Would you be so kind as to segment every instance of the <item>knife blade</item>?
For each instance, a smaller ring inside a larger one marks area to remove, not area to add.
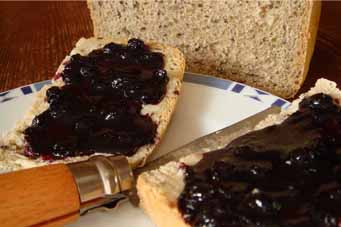
[[[171,161],[175,161],[190,154],[198,152],[207,152],[225,147],[229,143],[234,139],[254,129],[257,124],[268,116],[272,114],[278,114],[281,110],[278,106],[273,106],[262,111],[243,120],[219,130],[206,135],[199,138],[174,150],[169,152],[153,161],[149,162],[144,166],[134,170],[134,174],[135,178],[136,178],[145,171],[149,171],[157,168]]]

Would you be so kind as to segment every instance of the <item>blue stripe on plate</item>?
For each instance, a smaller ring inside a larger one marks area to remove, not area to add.
[[[267,95],[269,94],[265,92],[257,89],[255,89],[256,92],[261,95]]]
[[[215,78],[207,76],[198,75],[192,74],[186,74],[183,81],[191,83],[200,84],[208,86],[225,90],[227,90],[232,83],[231,81],[220,79]]]
[[[0,97],[6,96],[10,91],[6,91],[1,93],[0,92]]]
[[[272,103],[272,106],[276,106],[281,107],[287,103],[288,102],[281,99],[277,99],[276,101]]]
[[[1,100],[0,99],[0,103],[5,103],[3,102],[9,101],[17,97],[7,97],[5,98]]]
[[[29,94],[33,92],[30,86],[25,86],[20,88],[24,95],[25,95]]]
[[[33,85],[36,91],[42,90],[41,89],[43,86],[51,84],[51,80],[45,80],[47,81],[43,81],[35,83]]]
[[[247,97],[251,98],[260,102],[262,102],[262,101],[259,97],[250,95],[247,95]]]
[[[236,83],[236,84],[232,89],[233,92],[238,93],[239,93],[244,89],[245,85],[240,84]]]

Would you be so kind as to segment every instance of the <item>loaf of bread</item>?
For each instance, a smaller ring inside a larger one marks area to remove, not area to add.
[[[183,164],[190,166],[197,164],[203,157],[203,153],[196,153],[183,158],[178,161],[174,161],[162,166],[158,169],[144,173],[138,178],[137,183],[138,194],[141,202],[142,207],[158,227],[189,227],[190,225],[184,221],[184,219],[178,208],[178,200],[180,195],[184,189],[185,185],[185,169],[183,168]],[[315,87],[306,93],[301,95],[299,99],[295,100],[289,108],[276,115],[270,115],[256,126],[255,130],[261,129],[272,125],[281,123],[289,116],[298,110],[299,103],[303,98],[311,96],[315,94],[322,93],[326,94],[332,97],[336,103],[341,103],[341,91],[337,88],[335,83],[324,79],[319,79],[316,84]]]
[[[185,68],[185,61],[183,55],[178,49],[168,46],[156,43],[147,43],[150,50],[154,52],[159,52],[163,54],[164,64],[164,69],[166,70],[169,81],[167,85],[166,93],[162,100],[157,104],[143,104],[141,114],[150,116],[157,125],[156,133],[154,143],[145,145],[139,148],[135,154],[129,157],[129,162],[133,167],[143,165],[145,161],[159,143],[166,129],[176,105],[181,87]],[[40,158],[36,159],[30,159],[23,155],[25,145],[24,130],[31,125],[34,117],[46,110],[49,106],[46,100],[46,91],[53,86],[58,86],[60,87],[64,85],[64,80],[60,77],[52,81],[52,85],[45,86],[39,92],[35,94],[35,100],[33,104],[21,121],[17,122],[16,127],[2,137],[0,141],[0,170],[8,171],[44,165],[51,163]],[[101,48],[105,45],[112,42],[118,44],[126,44],[127,40],[118,39],[88,38],[89,39],[81,38],[77,43],[75,47],[71,52],[62,62],[56,73],[58,75],[63,72],[65,64],[70,60],[70,55],[79,54],[84,56],[88,54],[93,50]],[[55,161],[52,163],[65,162],[73,162],[87,159],[90,156],[78,156]]]
[[[222,0],[217,1],[201,0],[192,1],[184,0],[143,0],[111,1],[87,0],[94,27],[94,34],[98,36],[119,38],[134,37],[161,42],[177,47],[184,52],[186,59],[186,70],[192,72],[212,75],[245,83],[268,91],[285,98],[293,97],[301,86],[307,74],[314,47],[320,13],[321,3],[317,1],[303,0],[258,1]]]

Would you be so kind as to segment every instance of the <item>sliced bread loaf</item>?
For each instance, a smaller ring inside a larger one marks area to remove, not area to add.
[[[55,77],[52,81],[52,85],[46,86],[35,94],[35,100],[32,106],[25,115],[22,120],[18,122],[13,130],[4,135],[0,143],[0,169],[5,170],[14,170],[48,164],[52,162],[49,160],[44,160],[40,157],[36,159],[27,158],[23,153],[27,142],[25,140],[24,131],[33,124],[33,119],[38,115],[48,109],[49,105],[46,99],[46,91],[53,86],[63,87],[65,84],[60,74],[64,71],[65,65],[69,62],[72,55],[79,54],[86,57],[91,51],[102,48],[108,43],[112,43],[126,45],[128,40],[118,39],[88,38],[89,39],[81,38],[77,43],[75,47],[67,57],[62,62],[56,73]],[[143,165],[145,161],[159,143],[166,129],[171,117],[177,101],[181,87],[185,66],[185,61],[183,55],[178,49],[168,46],[152,42],[147,44],[150,51],[162,53],[164,64],[163,68],[166,70],[169,80],[166,89],[166,93],[159,103],[155,104],[142,104],[141,114],[150,116],[153,121],[157,125],[154,143],[144,145],[138,148],[135,154],[129,157],[129,162],[133,167]],[[73,162],[86,159],[90,156],[86,156],[69,157],[65,159],[53,161],[52,163],[65,162]]]
[[[320,1],[300,0],[278,1],[247,1],[229,0],[209,1],[205,0],[187,1],[157,1],[145,0],[111,1],[87,0],[93,22],[95,36],[108,36],[116,38],[137,37],[147,40],[154,40],[176,46],[185,53],[187,64],[187,70],[193,72],[213,75],[238,81],[263,89],[285,98],[293,97],[301,86],[307,74],[311,57],[313,52],[321,5]]]
[[[179,210],[178,202],[179,198],[185,187],[185,179],[186,169],[184,168],[184,164],[187,166],[194,166],[204,157],[202,153],[195,153],[179,160],[178,162],[174,161],[167,164],[155,170],[144,173],[138,178],[137,187],[142,207],[158,227],[171,227],[175,226],[180,227],[187,227],[192,225],[185,222],[184,217]],[[291,115],[298,110],[299,104],[305,97],[309,97],[319,93],[323,93],[332,97],[335,103],[341,104],[341,91],[337,88],[335,83],[324,79],[319,79],[316,84],[315,87],[306,93],[301,95],[299,99],[295,100],[290,107],[279,114],[270,116],[256,126],[255,130],[261,129],[272,125],[281,123]],[[207,225],[199,225],[202,226],[222,226],[220,225],[209,225],[209,220],[207,220]],[[214,214],[219,207],[211,207]],[[224,223],[224,227],[231,223]],[[201,196],[198,193],[199,200]]]

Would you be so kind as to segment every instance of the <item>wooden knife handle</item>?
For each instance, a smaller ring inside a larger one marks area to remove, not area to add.
[[[80,202],[77,187],[72,174],[66,165],[62,164],[51,165],[13,172],[4,174],[0,174],[0,226],[7,227],[24,227],[28,226],[41,227],[51,227],[60,226],[76,220],[79,216]]]

